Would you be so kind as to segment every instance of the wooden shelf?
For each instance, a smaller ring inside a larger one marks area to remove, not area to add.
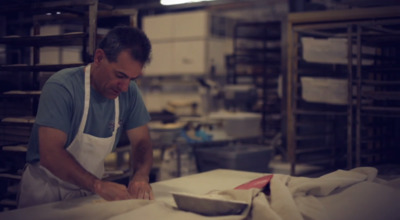
[[[364,98],[367,98],[377,100],[400,100],[400,92],[396,92],[382,91],[383,92],[378,91],[376,92],[362,92],[361,96]]]
[[[19,124],[33,124],[35,121],[35,117],[33,116],[23,116],[19,117],[6,117],[1,120],[2,123],[6,123]]]
[[[41,91],[36,91],[38,90],[33,91],[29,91],[15,90],[11,90],[13,91],[8,91],[1,94],[0,93],[0,98],[31,98],[35,97],[37,98],[41,95]]]
[[[400,86],[400,81],[394,81],[378,80],[361,80],[361,82],[363,85],[367,85],[368,87],[368,85],[379,86]],[[358,82],[355,80],[353,80],[352,83],[355,84]],[[400,72],[400,69],[399,70]]]
[[[31,11],[42,11],[45,9],[54,9],[65,10],[69,8],[87,6],[92,5],[97,3],[97,0],[60,0],[62,1],[57,1],[37,2],[27,3],[11,4],[4,8],[0,9],[0,12],[11,12],[24,10],[28,9]],[[103,3],[98,3],[98,6],[100,9],[109,10],[113,9],[113,7],[107,4]]]
[[[323,151],[331,151],[333,150],[332,147],[328,148],[324,147],[312,147],[310,148],[302,149],[298,149],[296,150],[296,154],[302,154],[313,153]]]
[[[6,173],[0,173],[0,178],[4,178],[16,180],[21,180],[21,175]]]
[[[70,64],[47,64],[27,65],[23,64],[5,65],[0,65],[0,71],[38,71],[51,72],[55,72],[60,70],[66,68],[76,67],[84,65],[84,63],[72,63]]]
[[[85,39],[89,35],[85,33],[70,33],[68,34],[60,35],[38,36],[12,36],[0,38],[0,44],[4,44],[22,47],[31,46],[41,47],[46,46],[69,46],[80,45],[84,44]]]
[[[296,138],[297,141],[311,140],[322,139],[328,138],[330,137],[331,138],[335,136],[332,134],[315,134],[313,135],[298,135]]]
[[[298,115],[324,115],[341,116],[347,116],[347,112],[343,112],[327,111],[321,111],[313,110],[315,111],[309,110],[297,110],[293,112]]]
[[[9,145],[7,146],[3,146],[2,149],[3,151],[10,152],[19,152],[26,153],[28,148],[27,145]]]
[[[280,47],[264,49],[256,48],[243,48],[237,47],[239,48],[235,48],[239,55],[241,53],[239,52],[250,53],[259,54],[261,55],[267,53],[275,53],[279,56],[281,52],[281,48]]]
[[[372,113],[374,112],[377,113],[381,113],[383,117],[384,115],[385,117],[385,113],[396,113],[400,114],[400,107],[386,107],[368,106],[362,106],[360,110]],[[391,116],[389,115],[388,115],[386,116]],[[397,116],[400,117],[400,115]]]

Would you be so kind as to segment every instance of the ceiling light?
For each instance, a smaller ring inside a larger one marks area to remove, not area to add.
[[[199,2],[210,1],[214,1],[212,0],[160,0],[160,3],[163,5],[174,5],[178,4],[193,3]]]

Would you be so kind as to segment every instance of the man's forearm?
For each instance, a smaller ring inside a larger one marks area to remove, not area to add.
[[[131,160],[133,173],[132,174],[132,178],[136,176],[146,177],[148,178],[150,174],[152,168],[153,162],[153,153],[151,143],[142,143],[138,146],[134,147],[132,145],[132,158]]]
[[[67,182],[71,183],[89,191],[94,192],[94,186],[96,181],[100,180],[92,174],[85,170],[75,159],[69,152],[64,149],[58,149],[47,154],[50,156],[41,155],[41,165],[45,167],[50,171],[56,176],[61,179]]]
[[[39,144],[40,160],[40,164],[46,168],[52,173],[59,178],[65,181],[76,185],[82,188],[94,192],[94,184],[97,179],[95,176],[85,170],[75,159],[64,147],[67,139],[67,134],[60,130],[49,127],[41,126],[39,129]]]
[[[97,194],[107,200],[115,200],[128,199],[132,198],[126,186],[121,184],[101,180],[83,168],[80,164],[64,147],[66,140],[66,134],[59,130],[47,127],[42,127],[39,129],[40,155],[40,164],[46,168],[56,176],[62,180]]]
[[[101,197],[107,200],[118,200],[131,199],[132,197],[129,193],[127,188],[125,185],[108,181],[104,181],[99,179],[87,171],[66,151],[55,156],[52,162],[52,166],[48,166],[44,164],[53,174],[57,176],[61,179],[67,182],[72,183],[82,188],[97,194]]]

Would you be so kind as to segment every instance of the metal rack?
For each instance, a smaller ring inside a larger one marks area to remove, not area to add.
[[[289,15],[288,34],[288,74],[286,82],[287,98],[286,96],[287,114],[286,135],[288,156],[291,164],[291,174],[296,175],[296,164],[302,163],[316,165],[324,169],[351,168],[356,166],[369,165],[385,162],[392,162],[389,157],[398,153],[393,143],[397,140],[395,133],[399,131],[399,120],[383,119],[388,117],[395,118],[399,117],[397,93],[398,77],[394,73],[398,71],[399,59],[399,21],[398,6],[388,8],[375,8],[318,12],[294,13]],[[308,90],[305,79],[314,81],[313,87],[320,85],[319,92],[310,93],[313,97],[305,98]],[[313,59],[307,53],[311,48],[321,50],[315,52]],[[307,47],[306,40],[311,40],[315,45]],[[334,92],[327,92],[333,85],[337,85]],[[327,57],[325,53],[332,53],[332,57]]]
[[[400,16],[389,20],[377,21],[370,24],[360,24],[349,27],[351,38],[352,47],[350,49],[356,48],[356,58],[355,71],[353,72],[352,85],[356,88],[353,94],[354,114],[355,114],[353,126],[355,130],[354,154],[349,156],[349,167],[356,166],[385,163],[397,163],[400,150],[397,145],[400,140],[398,134],[400,130],[400,78],[399,74],[400,68]],[[363,61],[367,59],[373,60],[373,65],[367,66],[363,65]],[[372,49],[373,54],[369,53]]]
[[[34,120],[41,89],[40,72],[55,72],[64,68],[83,65],[89,62],[94,52],[97,38],[97,24],[98,8],[112,9],[106,5],[101,4],[96,0],[82,0],[78,1],[54,1],[9,5],[1,9],[3,26],[0,38],[0,44],[4,47],[6,58],[4,63],[0,65],[0,72],[2,79],[13,78],[18,86],[10,91],[1,91],[1,121],[0,128],[1,133],[0,140],[1,164],[0,183],[1,187],[0,204],[0,209],[12,209],[16,207],[16,196],[21,173],[25,164],[26,146]],[[40,48],[51,46],[62,47],[71,45],[82,47],[82,62],[78,63],[45,65],[40,63]],[[41,26],[45,24],[72,24],[80,27],[80,32],[46,36],[40,34]]]
[[[280,131],[281,123],[281,102],[278,93],[278,79],[281,73],[281,21],[270,21],[272,22],[242,23],[237,23],[234,28],[233,37],[234,53],[227,58],[228,73],[227,78],[227,84],[241,84],[254,85],[256,89],[256,104],[250,107],[251,111],[259,112],[262,114],[261,127],[263,132],[263,136],[267,139],[272,139]]]
[[[15,199],[22,170],[25,164],[25,155],[32,126],[34,122],[42,85],[47,78],[40,73],[49,75],[62,69],[84,65],[91,62],[97,42],[102,36],[98,31],[98,24],[114,26],[117,20],[125,25],[135,26],[137,10],[132,8],[116,9],[106,4],[101,3],[97,0],[65,0],[61,1],[31,2],[0,7],[1,14],[0,19],[0,45],[4,47],[5,61],[0,64],[0,79],[11,78],[17,82],[18,88],[0,87],[0,171],[0,210],[15,208],[16,203]],[[44,64],[40,62],[41,49],[50,46],[61,48],[68,46],[75,46],[81,49],[80,60],[76,62],[72,62],[52,64]],[[66,31],[58,34],[47,35],[39,32],[44,25],[56,25],[68,27]],[[115,152],[118,158],[125,152],[131,149],[125,146],[127,141],[127,136],[122,136]],[[122,174],[109,175],[106,179],[115,181],[129,178],[130,170]],[[123,171],[125,171],[124,167],[117,167]]]
[[[40,76],[40,72],[55,72],[61,69],[70,67],[79,66],[89,62],[94,52],[97,35],[97,12],[99,5],[98,0],[86,0],[84,1],[56,1],[41,3],[30,3],[15,5],[11,5],[2,9],[4,29],[3,36],[0,37],[0,44],[4,46],[6,53],[6,62],[0,65],[0,73],[3,76],[7,75],[20,81],[13,90],[20,91],[15,93],[7,93],[1,94],[1,100],[4,107],[1,110],[1,118],[12,116],[35,116],[41,87]],[[67,46],[78,46],[82,47],[82,62],[78,63],[60,64],[42,64],[40,60],[40,48],[54,46],[60,47]],[[41,26],[48,24],[71,24],[71,23],[80,27],[80,32],[51,35],[41,35]],[[10,51],[17,51],[18,56],[15,57]],[[15,14],[18,14],[18,19],[13,19]],[[6,139],[5,135],[0,142],[2,142]],[[108,7],[101,4],[104,9]],[[27,111],[20,111],[19,109],[29,110]],[[6,125],[9,127],[11,122]],[[29,12],[25,11],[30,8]]]

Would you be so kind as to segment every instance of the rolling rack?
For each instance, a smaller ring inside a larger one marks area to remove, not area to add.
[[[367,165],[373,166],[382,163],[394,162],[393,158],[399,157],[399,150],[394,144],[398,142],[399,122],[400,113],[399,108],[398,90],[399,52],[399,7],[384,7],[380,8],[371,8],[317,12],[293,13],[288,16],[288,71],[286,81],[286,136],[288,157],[291,164],[291,175],[297,175],[296,164],[308,164],[317,166],[325,171],[341,168],[350,168]]]
[[[377,20],[372,23],[352,25],[349,30],[351,37],[351,45],[350,49],[356,48],[356,62],[354,71],[352,73],[352,84],[356,89],[352,90],[353,94],[353,103],[354,121],[353,126],[355,129],[354,155],[350,155],[348,162],[349,167],[375,164],[390,163],[396,163],[400,154],[400,149],[398,145],[400,139],[399,135],[400,129],[400,27],[400,16],[391,19]],[[368,59],[372,60],[374,65],[365,66],[364,61]]]
[[[0,64],[0,78],[2,85],[0,89],[0,121],[0,211],[16,208],[16,196],[18,192],[18,187],[24,165],[28,142],[32,126],[35,120],[36,112],[42,86],[47,76],[61,69],[85,65],[90,62],[94,53],[97,40],[102,37],[98,31],[98,21],[103,22],[112,18],[122,18],[134,22],[137,9],[115,9],[110,5],[101,3],[97,0],[69,0],[67,1],[47,1],[43,2],[29,1],[22,3],[9,4],[1,8],[0,25],[0,51],[3,55],[3,59]],[[51,53],[44,56],[48,50],[52,51],[57,50],[57,55],[52,57]],[[126,151],[125,147],[118,147],[117,152]],[[68,59],[66,61],[56,60],[55,56]],[[49,31],[46,27],[59,27],[59,29],[54,28]],[[70,57],[78,57],[76,61],[71,61]],[[77,54],[69,54],[72,50],[76,52],[78,48]],[[65,55],[63,49],[66,49]]]
[[[227,65],[228,69],[227,80],[227,84],[242,85],[253,85],[256,89],[256,96],[255,105],[249,107],[250,111],[259,112],[262,116],[261,123],[262,135],[267,141],[272,139],[281,131],[281,100],[278,94],[278,81],[281,74],[281,49],[282,21],[271,21],[269,22],[239,22],[235,25],[233,35],[233,43],[234,49],[233,54],[227,57]],[[248,102],[251,98],[247,97]]]

